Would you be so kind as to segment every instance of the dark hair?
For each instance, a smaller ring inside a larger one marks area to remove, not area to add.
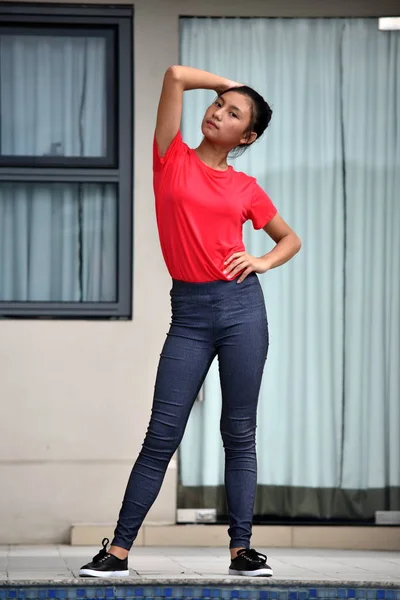
[[[258,140],[262,136],[270,121],[272,116],[272,110],[268,104],[260,94],[252,88],[247,86],[236,86],[223,91],[219,96],[220,97],[229,92],[235,92],[241,94],[250,98],[252,107],[251,112],[251,117],[249,126],[246,131],[247,135],[250,136],[251,132],[256,132]],[[234,157],[240,156],[253,142],[250,144],[240,144],[231,151]]]

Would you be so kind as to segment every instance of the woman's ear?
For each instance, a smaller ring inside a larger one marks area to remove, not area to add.
[[[250,145],[257,139],[257,135],[255,132],[251,132],[241,139],[240,144]]]

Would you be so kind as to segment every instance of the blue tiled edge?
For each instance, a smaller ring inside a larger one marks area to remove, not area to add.
[[[107,585],[28,585],[19,586],[14,582],[0,582],[0,600],[84,600],[88,599],[99,600],[162,600],[166,597],[170,600],[213,600],[217,599],[226,600],[343,600],[351,599],[360,600],[400,600],[400,589],[393,588],[347,587],[333,585],[317,587],[279,585],[267,583],[263,586],[259,585],[253,587],[249,585],[238,586],[193,586],[177,585],[155,586],[142,584],[138,586],[126,585],[111,586]]]

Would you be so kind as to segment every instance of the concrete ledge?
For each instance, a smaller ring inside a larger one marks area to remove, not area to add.
[[[249,578],[232,576],[228,578],[223,576],[219,577],[214,576],[192,577],[148,577],[144,579],[134,575],[123,578],[90,578],[90,581],[78,577],[74,578],[50,579],[37,578],[23,579],[17,578],[0,581],[0,589],[14,590],[17,595],[25,586],[30,588],[32,594],[32,586],[58,588],[72,588],[76,587],[90,589],[97,586],[104,589],[105,584],[109,586],[147,588],[153,586],[158,590],[162,587],[169,587],[198,586],[204,589],[208,587],[216,588],[220,586],[238,588],[243,588],[249,591],[259,587],[264,591],[269,588],[284,591],[293,591],[299,588],[306,590],[310,588],[322,589],[324,591],[330,591],[330,599],[335,600],[342,597],[337,594],[332,594],[331,590],[343,590],[343,588],[350,588],[354,589],[361,588],[364,592],[368,589],[376,589],[375,598],[377,590],[388,589],[393,589],[395,595],[399,588],[399,582],[382,579],[359,581],[355,581],[350,579],[334,581],[322,578],[308,580],[293,578],[288,579],[268,578],[267,584],[265,578],[252,577],[250,583]],[[150,600],[155,597],[153,595],[149,595]]]
[[[295,548],[315,548],[338,549],[361,550],[379,550],[396,551],[400,550],[400,527],[378,526],[373,526],[369,527],[365,526],[333,526],[293,526],[293,541],[292,546]]]
[[[336,526],[270,526],[255,525],[253,529],[252,544],[256,547],[310,548],[345,549],[352,550],[377,550],[400,551],[400,527],[356,526],[352,527]],[[198,524],[182,525],[145,523],[140,530],[134,546],[149,546],[224,547],[228,547],[227,525],[206,525]],[[115,525],[107,524],[76,524],[71,529],[71,545],[75,546],[98,545],[104,537],[112,538]]]

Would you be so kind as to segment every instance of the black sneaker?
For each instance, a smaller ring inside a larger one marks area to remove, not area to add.
[[[84,577],[122,577],[129,576],[128,559],[120,559],[113,555],[107,552],[107,546],[109,542],[109,538],[104,538],[102,542],[103,547],[98,554],[94,557],[92,561],[81,568],[79,572],[79,576]]]
[[[267,557],[253,549],[240,549],[237,555],[231,562],[229,570],[230,575],[257,577],[261,577],[263,576],[268,577],[273,575],[273,570],[267,563]]]

